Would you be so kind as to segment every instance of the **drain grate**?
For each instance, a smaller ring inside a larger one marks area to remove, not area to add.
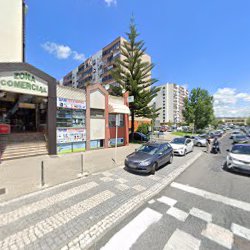
[[[5,194],[6,193],[6,189],[4,188],[0,188],[0,195]]]

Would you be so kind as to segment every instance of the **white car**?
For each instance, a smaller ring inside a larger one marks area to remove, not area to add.
[[[170,143],[174,151],[174,154],[181,155],[181,156],[185,156],[188,152],[192,152],[194,147],[194,143],[190,138],[180,137],[178,138],[174,138]]]
[[[250,173],[250,144],[235,144],[232,148],[231,150],[226,150],[229,152],[226,161],[226,169],[231,170],[235,170],[237,171]]]

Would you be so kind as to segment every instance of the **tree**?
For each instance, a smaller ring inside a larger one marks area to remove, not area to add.
[[[246,122],[249,127],[250,125],[250,117],[248,117]]]
[[[193,88],[190,94],[189,97],[184,100],[184,106],[183,115],[185,120],[188,124],[193,123],[194,125],[194,130],[203,129],[210,124],[213,120],[214,115],[213,106],[213,97],[209,95],[208,91],[204,89],[198,88],[194,89]]]
[[[150,124],[144,123],[143,123],[139,125],[137,129],[137,132],[140,132],[146,135],[150,132],[149,131]]]
[[[129,92],[129,95],[134,96],[134,102],[130,103],[129,106],[131,113],[131,132],[134,133],[134,125],[135,117],[144,117],[153,119],[157,118],[159,114],[157,112],[161,109],[156,109],[153,103],[153,99],[157,96],[157,92],[161,89],[151,86],[157,82],[157,80],[151,77],[151,70],[155,67],[152,63],[143,61],[143,56],[146,50],[144,46],[144,41],[137,39],[139,35],[137,32],[136,26],[133,17],[130,23],[130,32],[126,34],[128,38],[128,41],[125,41],[121,46],[121,57],[116,60],[114,64],[114,68],[112,72],[112,76],[118,85],[114,86],[111,86],[111,94],[116,95],[121,95],[123,89]]]

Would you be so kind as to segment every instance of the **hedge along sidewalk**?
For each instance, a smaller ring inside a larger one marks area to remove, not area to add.
[[[113,160],[115,156],[115,148],[102,149],[98,150],[93,150],[82,153],[76,153],[54,156],[48,156],[48,155],[24,158],[7,161],[3,161],[0,167],[0,181],[1,185],[0,188],[5,188],[6,190],[5,194],[0,194],[0,202],[15,198],[36,191],[41,190],[41,162],[44,162],[44,177],[45,187],[53,186],[59,184],[78,178],[82,171],[81,162],[81,158],[83,154],[83,172],[90,174],[105,171],[124,164],[124,160],[127,155],[135,151],[140,145],[138,144],[130,144],[129,146],[119,147],[117,149],[117,163],[115,164]]]

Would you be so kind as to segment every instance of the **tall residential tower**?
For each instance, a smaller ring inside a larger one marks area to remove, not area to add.
[[[169,83],[159,86],[160,90],[155,100],[156,108],[161,108],[158,120],[160,120],[160,123],[164,124],[169,122],[174,123],[179,123],[184,121],[183,118],[182,111],[184,107],[184,99],[189,96],[188,95],[188,91],[185,87],[173,83]]]

